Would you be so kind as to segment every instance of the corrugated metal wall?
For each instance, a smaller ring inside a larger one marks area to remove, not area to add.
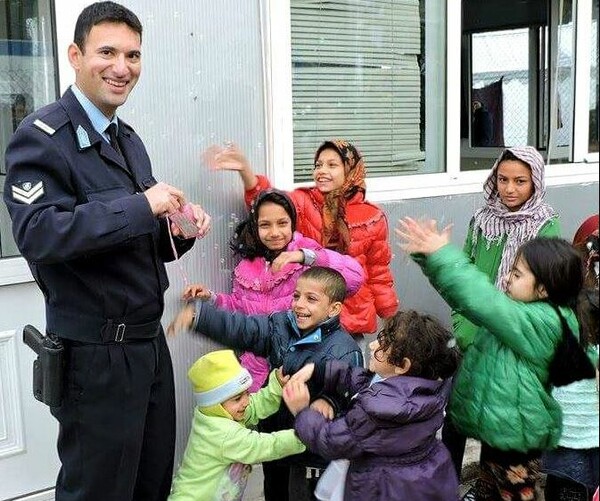
[[[215,291],[228,290],[233,264],[228,242],[237,221],[244,216],[241,181],[236,173],[211,171],[201,163],[200,153],[210,145],[231,139],[242,146],[254,166],[264,166],[264,138],[263,69],[259,1],[228,0],[191,2],[187,1],[152,2],[140,0],[123,2],[137,14],[144,25],[142,78],[121,113],[143,139],[151,157],[156,178],[185,190],[190,200],[198,202],[212,215],[213,230],[178,262],[168,265],[171,285],[166,297],[165,328],[180,306],[179,297],[184,287],[184,274],[190,282],[209,284]],[[192,396],[186,376],[187,368],[202,354],[216,346],[205,339],[186,334],[169,340],[175,368],[175,378],[178,403],[178,428],[177,457],[179,461],[187,439],[191,416]]]

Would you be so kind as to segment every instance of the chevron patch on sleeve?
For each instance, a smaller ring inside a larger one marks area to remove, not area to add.
[[[30,182],[23,182],[20,186],[16,185],[11,186],[13,200],[23,203],[27,204],[31,204],[38,199],[44,194],[44,189],[43,182],[39,181],[38,183],[34,184]]]

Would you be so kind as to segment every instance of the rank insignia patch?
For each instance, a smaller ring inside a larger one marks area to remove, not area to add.
[[[23,182],[20,186],[14,185],[11,186],[12,196],[14,200],[27,204],[31,204],[38,199],[44,194],[44,189],[43,182],[39,181],[38,183],[34,184],[30,182]]]

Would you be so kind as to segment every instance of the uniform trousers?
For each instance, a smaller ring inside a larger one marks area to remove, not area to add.
[[[65,392],[62,404],[50,410],[59,422],[58,452],[62,465],[58,475],[56,487],[56,501],[162,501],[167,499],[171,485],[175,442],[175,401],[172,363],[162,327],[157,337],[149,340],[102,344],[89,344],[64,340],[67,356]]]

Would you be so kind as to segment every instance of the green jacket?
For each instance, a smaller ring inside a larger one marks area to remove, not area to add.
[[[303,452],[305,448],[292,429],[268,433],[260,433],[245,427],[256,425],[258,421],[276,412],[280,408],[282,389],[273,371],[270,376],[268,386],[251,395],[249,405],[246,410],[244,424],[225,417],[204,415],[197,406],[194,411],[192,427],[182,462],[174,480],[169,501],[241,501],[252,464],[279,459],[286,456]]]
[[[526,303],[513,300],[494,286],[486,275],[470,262],[467,256],[454,246],[447,245],[425,259],[418,255],[413,257],[422,267],[429,280],[450,306],[481,327],[478,331],[470,348],[465,352],[462,364],[456,376],[449,406],[451,420],[463,434],[476,438],[498,449],[526,452],[536,449],[549,449],[557,445],[561,432],[561,411],[559,405],[550,395],[548,377],[549,366],[562,335],[561,322],[553,307],[544,301]],[[578,332],[578,324],[572,308],[560,308],[573,332]]]
[[[471,260],[477,267],[477,268],[488,276],[490,281],[495,284],[506,241],[506,235],[501,241],[489,243],[479,230],[476,246],[473,246],[473,230],[471,221],[463,249],[467,256],[472,256]],[[478,326],[474,324],[459,313],[453,310],[452,315],[452,320],[453,330],[458,344],[462,351],[466,350],[473,340],[478,329]],[[537,236],[548,237],[556,237],[560,236],[560,226],[558,220],[558,216],[546,222],[540,229]]]

